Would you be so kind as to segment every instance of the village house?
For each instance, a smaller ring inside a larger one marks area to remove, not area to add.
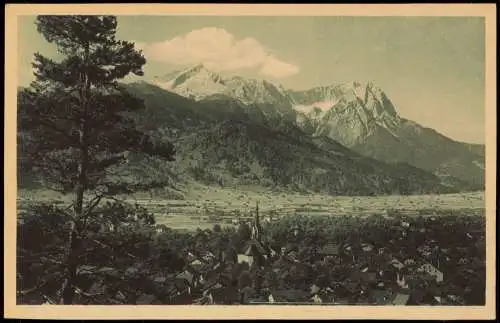
[[[166,225],[162,224],[158,224],[157,226],[156,224],[156,232],[160,234],[161,233],[163,233],[167,231],[168,227]]]
[[[326,262],[327,261],[331,259],[338,259],[340,256],[340,249],[339,245],[331,243],[327,243],[321,248],[317,251],[317,255],[323,258],[321,259]]]
[[[369,252],[373,251],[374,247],[373,245],[365,243],[362,243],[361,246],[361,250],[364,252]]]
[[[415,265],[416,263],[416,261],[414,259],[410,258],[408,260],[407,258],[404,262],[404,265],[407,266]]]
[[[246,263],[251,267],[254,261],[254,259],[252,255],[242,254],[238,254],[237,256],[237,260],[238,264],[245,263]]]
[[[427,263],[418,268],[419,271],[421,271],[425,272],[434,277],[437,282],[442,282],[444,277],[443,273],[435,267],[432,265],[428,263]]]
[[[203,264],[203,263],[200,259],[197,259],[193,260],[193,261],[189,263],[189,265],[195,268],[200,268]]]
[[[394,258],[388,263],[391,265],[396,269],[399,271],[400,270],[406,266],[398,260],[399,259]]]

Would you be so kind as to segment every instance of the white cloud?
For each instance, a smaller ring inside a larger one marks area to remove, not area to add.
[[[299,72],[299,68],[296,66],[279,60],[272,56],[268,56],[261,68],[260,73],[262,74],[271,76],[275,78],[280,78],[295,74]]]
[[[153,61],[162,62],[179,65],[192,65],[202,63],[208,68],[219,71],[233,71],[243,69],[259,69],[259,73],[265,75],[277,78],[281,78],[295,74],[299,72],[299,68],[292,64],[280,60],[269,53],[267,49],[254,38],[235,39],[235,37],[224,29],[212,27],[208,27],[200,29],[194,30],[184,35],[178,36],[168,40],[148,44],[136,42],[136,48],[142,49],[146,58]]]

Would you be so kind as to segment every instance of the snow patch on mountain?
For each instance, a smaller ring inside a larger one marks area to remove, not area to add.
[[[325,101],[317,102],[310,104],[305,105],[301,104],[297,104],[293,105],[293,109],[294,109],[299,112],[305,113],[307,114],[311,112],[316,108],[322,111],[323,112],[325,112],[331,109],[337,102],[337,100],[327,100]]]
[[[381,130],[395,137],[402,122],[392,103],[381,89],[376,86],[371,82],[364,84],[355,81],[347,82],[336,85],[316,87],[305,91],[288,91],[297,113],[297,124],[314,134],[327,136],[348,146],[352,146],[360,143],[373,134]]]
[[[161,79],[159,77],[153,81],[154,84],[162,88],[176,93],[180,95],[198,100],[207,96],[223,92],[225,87],[223,78],[216,74],[205,69],[203,65],[199,65],[183,71],[176,75],[169,75]]]
[[[245,104],[265,103],[281,105],[282,106],[290,105],[289,99],[282,86],[277,86],[265,80],[249,79],[237,76],[223,76],[208,70],[202,64],[177,73],[175,72],[161,78],[156,78],[151,82],[164,89],[195,100],[201,100],[216,94],[224,95],[238,100]]]

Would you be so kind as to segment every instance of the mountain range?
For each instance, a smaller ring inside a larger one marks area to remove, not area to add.
[[[172,181],[198,181],[220,185],[258,185],[304,192],[321,192],[338,195],[358,195],[442,193],[484,189],[484,146],[458,142],[433,130],[401,117],[387,95],[373,83],[363,84],[356,82],[318,87],[303,91],[288,90],[265,80],[250,79],[237,76],[226,76],[209,70],[201,64],[182,71],[178,71],[147,81],[123,84],[130,92],[145,100],[146,109],[135,116],[142,127],[175,142],[178,152],[174,165],[157,162],[150,168],[149,175],[155,177],[167,176]]]

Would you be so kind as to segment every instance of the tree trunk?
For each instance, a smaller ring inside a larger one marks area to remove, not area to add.
[[[65,280],[63,284],[62,293],[60,303],[65,304],[72,304],[73,302],[74,291],[77,272],[77,260],[78,256],[77,249],[79,242],[78,235],[76,229],[76,223],[73,221],[71,225],[70,233],[69,234],[68,253],[66,261],[66,267]]]
[[[60,302],[64,304],[72,304],[74,293],[77,273],[78,259],[81,242],[77,225],[79,221],[83,218],[83,203],[84,193],[86,189],[86,165],[88,158],[88,151],[86,147],[81,149],[81,154],[82,152],[80,163],[78,167],[78,182],[75,191],[74,212],[70,227],[67,251],[65,281],[63,285],[61,301]],[[80,140],[84,142],[85,131],[80,131]]]
[[[79,251],[81,243],[79,235],[79,229],[77,225],[83,216],[83,200],[86,187],[86,165],[88,157],[87,149],[82,149],[82,153],[80,163],[78,167],[78,182],[75,189],[74,211],[73,218],[70,225],[69,236],[67,250],[65,280],[63,284],[62,293],[60,303],[67,304],[72,304],[74,294],[77,271]],[[83,140],[85,135],[84,131],[80,131],[80,140]]]
[[[82,118],[80,122],[79,136],[80,152],[78,167],[77,181],[75,189],[74,206],[74,212],[70,227],[67,251],[65,279],[62,289],[60,303],[65,304],[72,304],[75,291],[75,286],[77,274],[78,260],[81,243],[80,234],[78,224],[84,218],[83,206],[84,194],[87,188],[87,166],[89,155],[88,147],[86,139],[87,135],[88,99],[90,92],[90,83],[85,70],[82,76],[82,86],[80,92],[82,114]],[[84,58],[85,64],[88,60],[90,45],[86,43]]]

